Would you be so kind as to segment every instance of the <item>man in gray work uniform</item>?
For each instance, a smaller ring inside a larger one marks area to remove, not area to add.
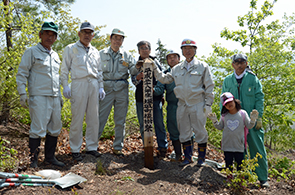
[[[40,43],[26,50],[22,57],[21,63],[20,63],[16,77],[17,87],[20,97],[20,104],[27,109],[27,102],[29,105],[29,109],[31,120],[31,125],[29,133],[29,143],[31,162],[30,166],[35,169],[38,163],[39,145],[40,147],[41,138],[46,136],[45,147],[45,162],[47,162],[60,167],[66,165],[55,158],[55,151],[57,143],[57,139],[62,127],[61,118],[61,114],[62,100],[60,90],[59,72],[60,60],[58,55],[51,47],[57,38],[58,26],[52,22],[44,22],[39,33]],[[28,82],[29,99],[26,93],[26,86]]]
[[[125,124],[128,107],[129,99],[129,84],[128,80],[129,74],[136,75],[138,71],[135,66],[135,60],[130,53],[124,51],[121,47],[124,40],[125,36],[124,32],[116,28],[112,32],[110,38],[111,46],[107,48],[100,51],[101,63],[103,73],[104,87],[106,94],[104,101],[100,101],[99,118],[99,133],[98,140],[102,134],[109,115],[113,105],[114,107],[115,136],[115,139],[113,145],[113,153],[118,156],[124,156],[122,152],[124,136],[125,136]]]

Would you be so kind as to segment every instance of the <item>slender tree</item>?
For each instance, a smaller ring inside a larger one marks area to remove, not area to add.
[[[156,54],[157,59],[159,60],[161,64],[167,67],[168,65],[166,59],[166,55],[168,51],[165,47],[164,43],[163,45],[160,39],[159,38],[157,43],[158,47],[156,49],[157,53]]]
[[[238,23],[241,29],[240,30],[232,31],[227,28],[221,31],[221,36],[227,40],[238,42],[244,47],[248,47],[248,52],[246,52],[252,71],[257,75],[263,86],[263,90],[265,94],[264,111],[263,126],[268,132],[267,134],[271,143],[282,143],[289,146],[295,141],[295,135],[290,126],[294,120],[294,114],[295,104],[294,98],[295,92],[294,88],[295,82],[295,66],[294,55],[295,45],[294,28],[295,16],[284,16],[281,22],[277,20],[267,23],[265,21],[269,16],[273,15],[273,8],[277,0],[271,2],[265,1],[262,5],[259,11],[257,7],[257,0],[250,0],[250,11],[243,16],[238,17]],[[220,89],[224,77],[233,72],[230,56],[240,51],[231,51],[218,44],[213,44],[214,54],[205,60],[213,67],[215,79],[217,97],[220,95]],[[216,103],[219,102],[216,98]]]

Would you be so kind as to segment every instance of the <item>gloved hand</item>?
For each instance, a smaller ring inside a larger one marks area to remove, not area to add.
[[[143,66],[143,60],[138,60],[136,64],[136,68],[139,69]]]
[[[71,88],[70,90],[69,86],[65,86],[63,89],[63,93],[64,97],[68,99],[71,98]]]
[[[20,103],[22,107],[27,108],[28,108],[29,103],[28,102],[28,96],[26,94],[22,94],[21,96],[20,94]]]
[[[259,117],[257,120],[255,129],[258,130],[260,130],[262,127],[262,119]]]
[[[250,114],[250,118],[252,123],[254,123],[258,118],[258,111],[255,109],[254,108]]]
[[[212,121],[214,124],[218,122],[217,117],[215,113],[209,113],[208,116],[209,119],[212,120]]]
[[[212,112],[212,110],[211,106],[206,105],[204,108],[204,112],[206,117],[208,117],[208,114]]]
[[[105,93],[104,88],[100,88],[99,91],[99,99],[102,100],[105,98]]]

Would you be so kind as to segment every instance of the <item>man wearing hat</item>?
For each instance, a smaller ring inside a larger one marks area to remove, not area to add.
[[[197,166],[201,166],[204,162],[206,153],[208,134],[205,128],[207,114],[211,112],[211,106],[213,102],[213,92],[214,84],[209,67],[206,63],[198,60],[195,56],[197,48],[195,41],[188,39],[184,39],[181,44],[182,53],[185,58],[185,61],[180,63],[173,68],[172,68],[171,72],[165,73],[162,72],[153,64],[154,73],[155,77],[162,83],[170,83],[175,82],[174,93],[178,99],[177,116],[178,129],[180,134],[179,139],[183,146],[185,156],[185,160],[179,166],[184,166],[192,162],[193,144],[191,140],[194,131],[195,135],[195,140],[198,144],[198,161]]]
[[[111,45],[107,48],[100,51],[101,63],[103,73],[104,87],[106,94],[104,101],[100,101],[99,118],[99,134],[97,138],[99,139],[102,134],[112,108],[114,106],[115,137],[113,145],[113,153],[118,156],[124,156],[122,152],[124,136],[125,136],[125,124],[128,107],[129,97],[128,95],[129,91],[129,83],[127,79],[129,78],[129,74],[137,74],[138,71],[135,66],[135,61],[131,54],[123,50],[121,47],[123,43],[125,36],[124,32],[122,30],[115,28],[112,32],[110,37],[110,41]]]
[[[167,127],[170,137],[170,139],[174,148],[175,154],[175,159],[171,159],[173,160],[180,161],[182,160],[182,154],[181,143],[179,140],[179,133],[177,125],[177,120],[176,115],[178,100],[175,95],[174,90],[175,86],[175,82],[173,81],[172,83],[168,84],[162,84],[161,82],[157,82],[157,84],[154,88],[154,95],[158,95],[163,94],[166,89],[166,100],[168,104],[166,110],[167,108]],[[171,69],[180,62],[180,55],[172,50],[167,51],[166,59],[169,66],[169,68],[168,69],[164,71],[164,73],[171,72]]]
[[[31,127],[29,133],[29,143],[31,163],[30,165],[32,168],[36,168],[38,164],[38,158],[40,142],[42,137],[46,137],[45,142],[45,162],[61,167],[66,165],[55,158],[55,151],[57,143],[57,138],[60,133],[62,127],[61,118],[61,108],[63,103],[60,91],[59,71],[60,61],[58,55],[51,47],[57,38],[58,26],[52,22],[44,22],[39,33],[39,35],[41,42],[34,46],[26,50],[22,57],[21,63],[20,63],[16,77],[17,89],[20,96],[20,105],[27,109],[28,105],[31,119]],[[26,93],[26,86],[28,82],[28,86],[29,98]]]
[[[262,187],[270,187],[267,181],[268,175],[268,168],[266,152],[264,144],[264,132],[262,128],[262,120],[264,105],[263,106],[264,98],[264,94],[262,90],[262,86],[259,80],[256,76],[248,67],[247,55],[242,54],[236,54],[232,56],[232,65],[234,69],[234,73],[227,76],[224,80],[222,88],[222,93],[229,92],[233,94],[233,96],[240,100],[241,102],[242,109],[246,110],[248,114],[255,108],[259,113],[259,117],[257,120],[256,125],[253,129],[249,129],[249,133],[247,137],[247,141],[249,146],[250,155],[251,159],[255,157],[257,153],[261,154],[263,158],[258,158],[258,162],[259,166],[255,170]]]
[[[94,36],[94,27],[90,22],[85,22],[81,24],[78,34],[80,40],[75,43],[68,45],[65,49],[63,55],[63,60],[61,68],[61,80],[63,87],[63,93],[66,98],[70,98],[72,117],[69,136],[71,149],[73,160],[81,161],[83,159],[80,151],[83,139],[83,123],[85,112],[86,114],[86,124],[87,124],[85,137],[86,143],[86,153],[98,158],[101,154],[97,151],[98,143],[98,129],[99,123],[98,119],[99,115],[99,99],[103,100],[105,96],[100,59],[99,51],[94,47],[90,43]],[[68,83],[69,77],[69,72],[71,72],[71,78],[72,82],[70,88]]]
[[[163,120],[163,109],[162,100],[164,91],[160,92],[162,93],[153,94],[153,122],[154,124],[158,147],[157,149],[160,158],[166,157],[167,149],[168,146],[167,137],[165,126]],[[141,70],[137,75],[132,75],[132,81],[136,88],[135,94],[136,104],[137,115],[140,126],[140,132],[142,137],[142,141],[144,141],[144,106],[143,87],[144,89],[143,82],[142,83],[144,74]],[[140,41],[137,45],[138,51],[140,55],[138,61],[138,63],[148,58],[152,60],[157,66],[161,70],[165,69],[159,62],[156,58],[150,55],[151,51],[151,44],[147,41]],[[153,87],[159,83],[153,75]]]

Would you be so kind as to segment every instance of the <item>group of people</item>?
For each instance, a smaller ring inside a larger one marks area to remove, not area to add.
[[[85,137],[86,143],[86,153],[98,157],[102,155],[97,151],[99,138],[102,134],[112,108],[114,106],[115,139],[113,143],[113,153],[118,156],[124,156],[122,151],[125,134],[125,124],[129,99],[129,84],[128,79],[131,75],[132,81],[136,88],[135,96],[137,113],[142,141],[144,140],[143,113],[143,80],[142,63],[137,63],[130,53],[123,50],[122,46],[125,36],[124,32],[117,28],[113,29],[110,38],[110,46],[100,51],[91,45],[95,30],[93,25],[88,22],[82,23],[78,32],[79,40],[75,43],[68,45],[64,50],[62,63],[52,47],[58,36],[58,26],[52,22],[44,22],[39,33],[40,43],[26,50],[22,58],[16,78],[21,106],[30,108],[31,126],[29,136],[29,144],[31,159],[31,167],[37,167],[40,142],[42,137],[46,137],[45,146],[45,162],[62,167],[66,165],[55,158],[55,151],[57,143],[57,138],[61,130],[61,111],[63,104],[60,86],[62,84],[64,97],[70,99],[72,116],[69,136],[72,158],[77,161],[82,161],[81,148],[83,137],[83,120],[86,112],[85,120],[87,125]],[[163,120],[163,109],[164,94],[166,90],[167,112],[167,127],[176,156],[173,160],[180,161],[180,166],[184,166],[193,162],[192,157],[194,141],[198,143],[198,166],[202,166],[205,161],[208,137],[205,127],[207,117],[212,120],[216,128],[223,129],[222,147],[225,157],[226,167],[231,167],[234,158],[238,165],[237,169],[244,158],[245,142],[246,135],[251,158],[255,157],[257,152],[262,155],[256,172],[262,185],[267,186],[267,162],[263,139],[262,120],[264,96],[260,82],[253,72],[248,68],[247,56],[238,53],[232,57],[232,65],[234,69],[234,73],[225,78],[222,88],[221,102],[222,116],[219,123],[216,116],[212,111],[214,82],[208,64],[199,60],[195,57],[197,49],[196,41],[189,39],[184,39],[181,44],[182,55],[186,58],[180,63],[180,55],[172,50],[167,53],[166,58],[169,67],[167,71],[151,54],[151,44],[147,41],[140,41],[137,45],[140,60],[151,59],[153,63],[153,119],[158,147],[158,153],[161,158],[166,156],[168,144],[165,127]],[[245,125],[249,130],[249,134],[244,134]],[[29,96],[26,91],[27,85]]]

